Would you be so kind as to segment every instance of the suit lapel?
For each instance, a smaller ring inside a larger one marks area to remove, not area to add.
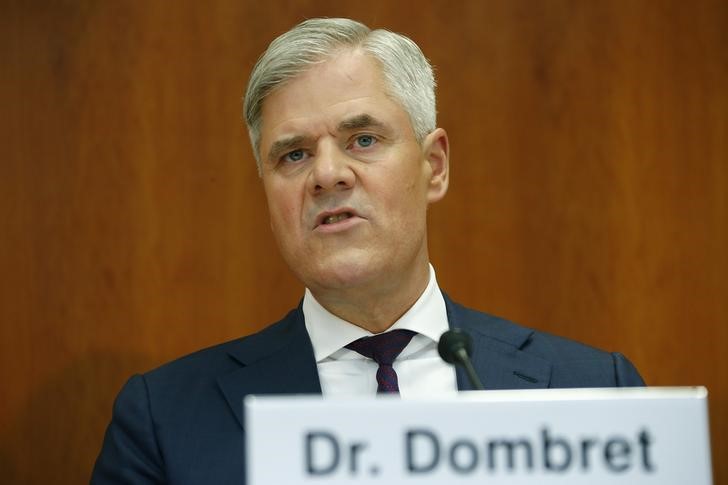
[[[445,295],[449,324],[451,328],[461,328],[473,337],[473,348],[472,363],[485,388],[490,390],[499,389],[516,389],[545,388],[549,386],[552,363],[524,351],[534,331],[488,315],[468,309],[453,302]],[[472,388],[463,369],[458,368],[456,372],[459,390],[471,390]]]
[[[218,383],[228,403],[239,423],[243,426],[242,400],[246,395],[259,394],[321,394],[321,388],[311,342],[305,327],[303,313],[300,306],[284,319],[259,333],[241,340],[235,348],[229,352],[229,357],[240,363],[241,367],[218,378]]]
[[[243,426],[242,402],[244,397],[251,394],[321,394],[321,388],[311,342],[305,327],[303,313],[300,306],[282,320],[260,332],[239,341],[237,346],[229,351],[229,356],[240,364],[239,368],[218,378],[218,383],[227,402],[239,423]],[[534,331],[497,318],[468,309],[453,302],[444,294],[450,328],[462,328],[472,336],[474,352],[472,358],[473,365],[486,389],[514,389],[545,388],[549,385],[551,373],[551,363],[524,351]],[[463,369],[457,368],[458,389],[463,390],[472,390]]]

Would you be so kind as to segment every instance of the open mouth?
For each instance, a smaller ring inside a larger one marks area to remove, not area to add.
[[[321,224],[324,225],[333,224],[340,221],[353,217],[353,214],[349,212],[344,212],[328,216],[323,219]]]

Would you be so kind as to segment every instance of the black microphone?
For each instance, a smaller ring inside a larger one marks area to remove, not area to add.
[[[472,351],[472,339],[470,335],[464,331],[458,328],[449,330],[442,334],[439,340],[438,347],[439,354],[443,360],[449,363],[463,366],[473,389],[478,390],[483,390],[484,388],[473,367],[470,358]]]

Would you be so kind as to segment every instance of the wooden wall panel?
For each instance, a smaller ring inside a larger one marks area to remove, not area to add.
[[[438,67],[440,124],[450,132],[453,153],[451,194],[431,210],[430,248],[441,284],[456,300],[539,328],[629,355],[651,385],[708,385],[710,393],[716,484],[728,483],[728,467],[720,458],[728,452],[728,365],[722,350],[728,343],[728,199],[728,4],[721,1],[677,2],[471,1],[397,2],[304,1],[292,2],[164,2],[44,1],[5,1],[0,7],[0,141],[0,381],[0,479],[5,483],[80,483],[86,481],[110,413],[111,401],[126,378],[184,353],[260,329],[297,303],[302,290],[279,258],[268,227],[264,200],[240,116],[240,98],[253,62],[275,35],[310,16],[350,16],[412,36]]]

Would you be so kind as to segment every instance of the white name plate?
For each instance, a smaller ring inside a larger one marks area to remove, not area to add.
[[[707,409],[707,391],[703,388],[636,388],[628,389],[587,389],[466,392],[446,399],[409,400],[387,397],[345,400],[308,396],[249,397],[245,399],[247,485],[296,484],[442,484],[477,483],[517,485],[542,484],[609,484],[710,485],[712,481]]]

